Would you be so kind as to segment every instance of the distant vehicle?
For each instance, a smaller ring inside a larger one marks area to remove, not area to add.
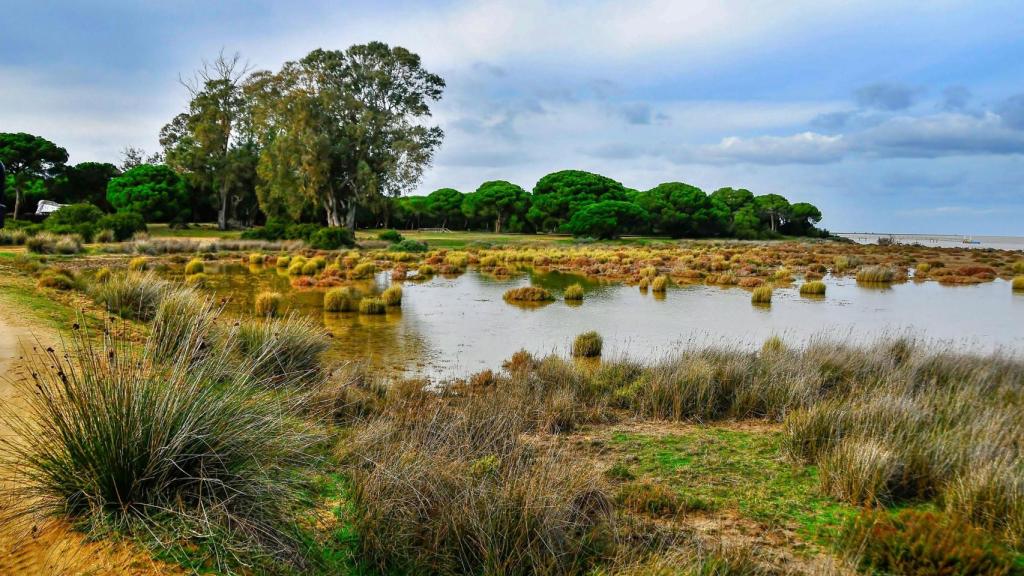
[[[45,216],[57,211],[66,205],[60,204],[52,201],[44,200],[40,200],[37,205],[35,215],[40,216]]]

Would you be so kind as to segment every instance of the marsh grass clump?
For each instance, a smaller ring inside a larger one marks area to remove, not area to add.
[[[600,334],[595,331],[590,331],[579,334],[574,340],[571,351],[573,357],[598,357],[601,355],[603,346],[603,339]]]
[[[534,286],[528,286],[508,290],[503,294],[503,299],[509,302],[540,302],[553,301],[554,297],[549,291],[543,288]]]
[[[200,288],[206,286],[210,279],[210,276],[203,272],[193,274],[185,277],[185,284],[191,287]]]
[[[884,266],[866,266],[861,268],[857,271],[856,278],[857,282],[864,283],[889,283],[894,281],[896,274],[894,269]]]
[[[394,284],[383,291],[380,295],[380,299],[388,306],[400,306],[402,301],[402,288],[399,284]]]
[[[230,386],[213,385],[218,375],[230,370],[215,363],[194,363],[191,354],[198,346],[200,331],[186,331],[182,350],[165,363],[156,363],[125,338],[114,339],[108,330],[100,343],[82,330],[73,334],[67,348],[30,359],[35,377],[17,385],[28,387],[18,411],[5,410],[2,419],[23,441],[2,444],[4,460],[14,464],[7,493],[27,504],[16,513],[40,517],[67,518],[91,530],[125,532],[159,549],[183,542],[204,544],[202,551],[214,565],[227,557],[251,554],[296,560],[300,548],[287,530],[301,495],[294,475],[286,473],[308,462],[314,437],[290,417],[289,399],[270,393],[261,380],[241,380]]]
[[[621,487],[616,497],[616,501],[619,505],[635,512],[656,517],[672,518],[684,511],[682,499],[672,488],[663,482],[643,481],[630,481]]]
[[[644,276],[639,279],[638,286],[640,290],[645,292],[649,289],[650,282],[649,278],[646,276]]]
[[[580,283],[576,283],[567,287],[564,292],[564,299],[568,301],[574,301],[578,302],[584,300],[584,289]]]
[[[372,262],[364,262],[356,265],[349,271],[349,279],[364,279],[372,277],[376,270],[376,265]]]
[[[385,314],[387,305],[384,300],[378,297],[364,297],[359,301],[358,310],[360,314],[369,315]]]
[[[280,293],[266,291],[257,295],[254,305],[254,310],[257,316],[266,317],[274,317],[278,315],[283,305],[283,297]]]
[[[1024,291],[1024,276],[1020,276],[1013,278],[1011,284],[1012,290],[1017,291]]]
[[[323,329],[311,319],[293,314],[280,318],[266,318],[245,322],[240,325],[232,342],[241,358],[246,359],[241,365],[248,367],[254,377],[268,385],[279,387],[307,386],[319,377],[321,368],[319,357],[328,347],[329,340]]]
[[[763,305],[771,304],[773,291],[772,287],[769,285],[762,285],[753,289],[751,299],[752,303]]]
[[[171,288],[171,284],[164,280],[158,278],[150,272],[145,273],[132,273],[113,275],[107,282],[93,284],[90,288],[89,292],[94,301],[103,306],[109,311],[125,318],[148,321],[154,317],[158,306]]]
[[[285,268],[285,269],[289,268],[291,261],[291,256],[285,255],[281,255],[276,258],[275,263],[276,268]]]
[[[248,257],[249,264],[260,265],[264,264],[267,256],[261,253],[250,253]]]
[[[194,361],[205,359],[210,352],[213,344],[212,332],[215,321],[220,312],[219,308],[212,299],[204,297],[194,289],[188,288],[170,289],[158,306],[153,320],[151,336],[148,341],[150,357],[160,362],[171,361],[187,353]],[[182,348],[195,345],[195,349],[186,351]]]
[[[75,279],[70,271],[58,269],[46,269],[39,277],[37,281],[37,287],[44,288],[51,288],[64,291],[73,289],[76,285]]]
[[[664,275],[662,275],[654,278],[651,282],[651,291],[658,293],[664,293],[667,289],[668,278]]]
[[[139,256],[129,260],[128,269],[132,271],[142,271],[146,270],[148,266],[149,258],[143,256]]]
[[[308,276],[313,276],[320,270],[320,266],[318,262],[314,259],[306,262],[302,266],[300,271],[301,275]]]
[[[40,232],[35,235],[26,237],[24,243],[28,252],[40,254],[51,254],[56,252],[56,247],[59,237],[49,232]]]
[[[186,276],[190,276],[196,274],[201,273],[205,271],[205,264],[203,260],[197,258],[193,258],[186,264],[184,268],[184,272]]]
[[[808,296],[823,296],[826,292],[826,284],[821,281],[810,281],[802,284],[799,291],[801,295]]]
[[[82,251],[82,240],[76,235],[66,235],[60,237],[54,245],[54,251],[58,254],[68,255],[73,254],[77,254]]]
[[[337,287],[329,290],[325,293],[323,302],[324,310],[328,312],[344,312],[355,311],[358,306],[359,294],[353,287]]]
[[[112,273],[109,267],[103,267],[98,269],[94,275],[93,280],[96,283],[103,283],[107,282],[110,278]]]

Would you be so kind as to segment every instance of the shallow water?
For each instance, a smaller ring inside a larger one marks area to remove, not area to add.
[[[1020,251],[1024,249],[1024,237],[1008,236],[968,236],[946,235],[908,234],[849,233],[838,233],[837,235],[854,241],[860,244],[876,244],[880,238],[887,238],[898,244],[917,244],[929,247],[956,248],[989,249]]]
[[[884,287],[859,286],[852,278],[826,278],[827,296],[816,298],[800,297],[797,284],[776,288],[771,306],[752,306],[748,289],[699,285],[671,286],[665,295],[641,292],[636,286],[600,282],[573,274],[522,272],[516,277],[499,279],[471,270],[459,277],[402,282],[404,294],[401,310],[391,309],[385,316],[364,316],[354,313],[323,313],[323,289],[292,289],[284,272],[273,268],[207,263],[208,289],[229,298],[228,312],[250,313],[257,293],[272,289],[285,295],[288,309],[320,319],[333,336],[331,354],[338,359],[365,359],[392,372],[439,378],[462,376],[486,368],[497,369],[512,353],[524,348],[532,352],[566,354],[575,334],[596,329],[605,339],[605,357],[627,356],[638,360],[656,360],[685,345],[714,343],[754,348],[774,334],[795,346],[815,337],[852,342],[872,342],[882,335],[911,335],[937,343],[952,343],[957,349],[987,352],[1000,349],[1016,354],[1024,353],[1024,294],[1014,294],[1005,280],[966,286],[946,286],[933,282],[911,282]],[[550,289],[560,300],[539,306],[516,306],[501,299],[506,289],[534,284]],[[363,293],[376,293],[390,285],[389,273],[381,272],[372,280],[352,283]],[[587,289],[583,304],[569,305],[559,297],[566,286],[578,282]],[[180,279],[181,270],[164,272]]]

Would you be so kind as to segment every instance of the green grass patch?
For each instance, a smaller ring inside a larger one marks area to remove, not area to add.
[[[774,431],[744,431],[715,427],[695,427],[692,432],[682,435],[653,436],[638,434],[616,433],[612,439],[613,445],[637,458],[632,467],[638,475],[652,477],[667,483],[688,500],[704,502],[710,510],[736,510],[743,516],[767,525],[794,528],[806,539],[821,542],[827,541],[856,510],[852,507],[820,495],[818,473],[815,467],[792,464],[781,452],[782,434]]]

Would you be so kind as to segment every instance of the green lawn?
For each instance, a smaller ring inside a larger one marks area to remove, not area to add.
[[[147,225],[148,233],[151,237],[170,238],[216,238],[235,239],[240,237],[241,232],[237,230],[232,230],[224,231],[218,230],[216,224],[210,223],[203,223],[191,224],[187,229],[172,229],[166,224],[154,224]]]

